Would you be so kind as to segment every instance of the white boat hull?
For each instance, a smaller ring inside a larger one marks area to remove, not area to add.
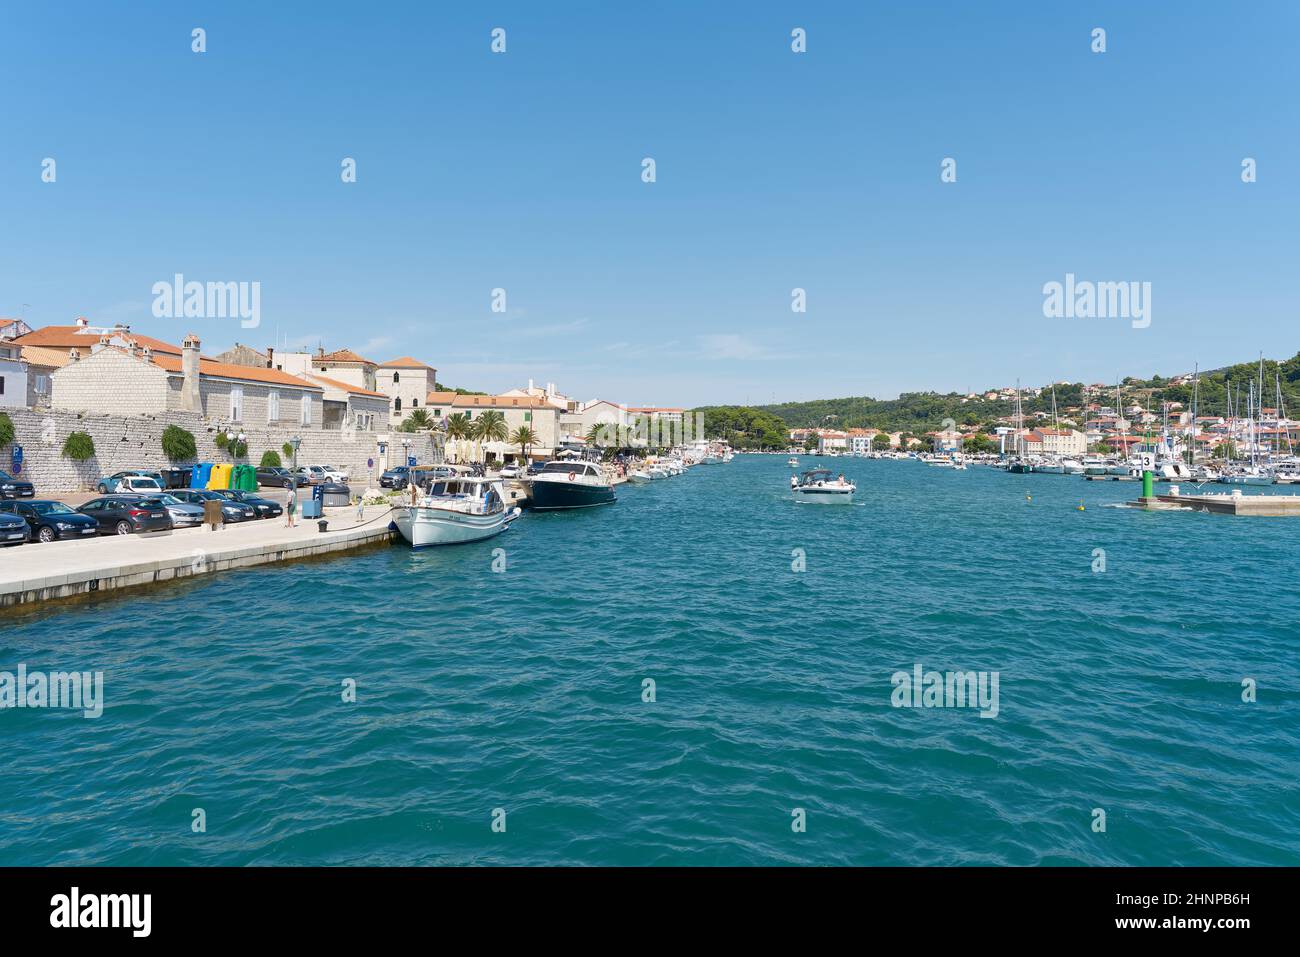
[[[802,503],[827,505],[840,504],[851,504],[856,489],[852,487],[844,488],[824,487],[818,487],[805,488],[801,487],[793,490],[793,495],[796,502]]]
[[[400,506],[393,510],[393,520],[400,534],[415,548],[464,543],[490,538],[502,532],[520,512],[516,507],[488,515],[479,515],[421,506]]]

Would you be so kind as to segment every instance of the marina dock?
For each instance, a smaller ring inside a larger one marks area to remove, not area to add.
[[[1133,504],[1139,507],[1151,509],[1187,508],[1229,515],[1268,517],[1300,516],[1300,496],[1292,495],[1287,496],[1256,494],[1251,495],[1234,492],[1228,493],[1193,495],[1163,494],[1147,498],[1143,497]]]
[[[392,541],[388,505],[368,506],[360,523],[352,507],[326,510],[327,532],[319,532],[317,520],[307,519],[288,529],[280,519],[228,525],[214,532],[205,526],[164,532],[100,537],[85,541],[62,541],[0,549],[0,608],[85,595],[98,594],[238,568],[303,559],[358,549]]]

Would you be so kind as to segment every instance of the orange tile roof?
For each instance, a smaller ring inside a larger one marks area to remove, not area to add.
[[[390,398],[384,393],[355,386],[345,382],[315,373],[309,373],[309,379],[323,383],[334,388],[353,394],[386,399]]]
[[[69,351],[43,347],[27,345],[21,349],[21,358],[30,365],[55,368],[61,368],[71,361]]]
[[[453,404],[458,394],[450,391],[442,391],[438,392],[429,392],[426,397],[426,405],[440,406]]]
[[[322,356],[320,355],[313,357],[313,362],[351,362],[372,365],[376,364],[360,356],[356,353],[349,349],[342,349]]]
[[[200,375],[242,381],[256,382],[261,384],[282,385],[312,391],[323,391],[320,387],[303,379],[278,370],[250,367],[218,362],[201,356],[200,361]],[[168,372],[179,374],[182,370],[182,360],[178,357],[154,354],[151,358],[153,363]]]
[[[162,353],[180,356],[182,352],[181,347],[147,336],[127,331],[109,329],[101,331],[75,325],[69,326],[46,326],[14,339],[14,344],[27,345],[68,350],[72,348],[86,349],[99,341],[101,334],[116,335],[127,341],[133,341],[142,346],[148,346],[156,353]]]
[[[433,370],[432,367],[410,356],[403,356],[381,364],[380,368],[420,368]]]

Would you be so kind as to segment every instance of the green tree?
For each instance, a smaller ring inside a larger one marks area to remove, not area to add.
[[[449,416],[446,427],[447,437],[454,439],[464,439],[469,437],[471,426],[470,418],[464,413],[456,413]]]
[[[89,434],[83,431],[77,431],[69,434],[65,440],[62,449],[62,455],[75,461],[86,461],[95,456],[95,448],[93,440]]]
[[[195,460],[197,456],[195,437],[192,433],[174,424],[166,427],[161,437],[161,444],[163,452],[171,462],[186,462]]]
[[[436,427],[437,423],[425,408],[417,408],[412,410],[399,427],[399,431],[411,433],[415,432],[432,430]]]
[[[882,432],[877,434],[873,437],[871,442],[872,448],[878,451],[882,451],[887,450],[891,447],[889,434]]]
[[[4,446],[13,442],[15,437],[15,428],[12,420],[7,413],[0,412],[0,446]]]
[[[511,435],[509,441],[513,444],[520,446],[520,456],[521,460],[526,460],[528,448],[533,445],[538,441],[537,433],[531,428],[525,425],[520,425]]]
[[[268,468],[282,466],[282,461],[280,455],[273,450],[266,450],[263,454],[259,463],[259,467]]]

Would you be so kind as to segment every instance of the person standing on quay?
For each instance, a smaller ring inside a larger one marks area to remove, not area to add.
[[[285,511],[286,519],[286,527],[293,528],[295,523],[295,515],[297,499],[297,483],[295,479],[289,488]]]

